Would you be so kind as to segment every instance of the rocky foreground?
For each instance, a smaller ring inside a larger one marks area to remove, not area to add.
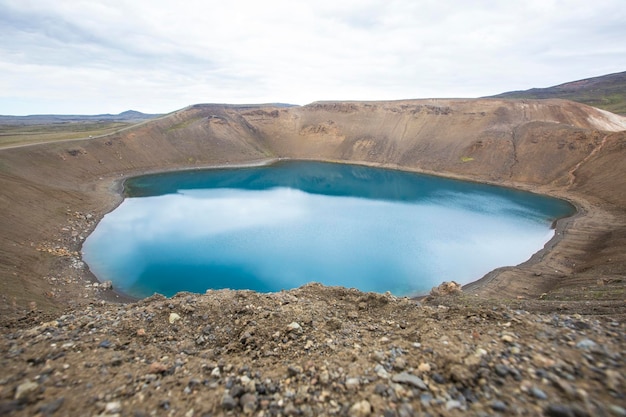
[[[417,300],[311,284],[299,289],[271,294],[226,290],[197,295],[182,293],[170,299],[157,296],[132,304],[113,304],[103,301],[43,323],[37,315],[27,316],[13,327],[4,329],[0,341],[0,415],[145,416],[220,416],[225,415],[284,416],[315,416],[320,415],[365,416],[543,415],[556,417],[626,416],[625,374],[626,332],[622,317],[538,314],[516,309],[513,302],[480,302],[461,294]]]

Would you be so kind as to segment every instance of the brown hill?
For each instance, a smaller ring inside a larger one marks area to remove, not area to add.
[[[546,88],[534,88],[523,91],[516,91],[506,92],[491,97],[493,98],[526,99],[553,99],[557,98],[570,100],[596,107],[618,114],[626,115],[626,72],[616,73],[569,82]]]
[[[536,255],[540,262],[497,271],[469,288],[487,294],[532,297],[569,288],[570,283],[596,283],[599,279],[622,280],[626,265],[626,165],[624,158],[626,119],[588,106],[561,100],[523,101],[486,99],[478,100],[416,100],[385,102],[319,102],[301,107],[195,105],[115,135],[83,141],[70,141],[0,150],[0,294],[0,307],[6,319],[35,306],[48,312],[93,299],[85,284],[95,279],[79,260],[80,244],[99,218],[120,202],[119,185],[124,178],[141,173],[168,170],[257,163],[279,158],[315,159],[383,166],[518,187],[568,198],[580,206],[582,216],[569,220],[564,237],[552,250]]]

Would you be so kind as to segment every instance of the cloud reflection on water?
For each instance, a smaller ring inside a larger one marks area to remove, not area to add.
[[[264,287],[256,290],[271,291],[296,287],[312,281],[380,292],[388,291],[400,295],[422,292],[446,279],[466,283],[499,266],[517,264],[527,259],[549,239],[552,233],[533,211],[505,199],[476,195],[442,193],[424,203],[406,203],[350,197],[332,197],[286,188],[273,188],[268,190],[213,189],[181,191],[177,194],[127,199],[113,212],[106,216],[84,245],[84,256],[93,272],[102,279],[110,279],[123,291],[149,291],[134,295],[146,296],[159,289],[158,280],[180,280],[180,290],[202,291],[209,287],[236,287],[237,274]],[[177,264],[190,273],[184,277],[173,277],[169,265]]]

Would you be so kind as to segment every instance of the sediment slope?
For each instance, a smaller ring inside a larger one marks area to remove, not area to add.
[[[595,274],[597,269],[621,277],[626,270],[625,251],[626,164],[624,160],[626,118],[576,103],[560,100],[451,100],[436,99],[383,102],[318,102],[302,107],[282,107],[194,105],[170,115],[107,137],[81,141],[62,142],[0,150],[0,250],[0,307],[4,315],[28,310],[35,302],[37,309],[54,310],[93,297],[83,286],[93,278],[79,260],[80,245],[97,220],[121,201],[117,192],[121,179],[144,172],[254,163],[280,158],[318,159],[384,166],[515,186],[568,198],[580,205],[585,214],[572,221],[563,240],[537,264],[497,271],[490,276],[491,285],[473,285],[474,290],[489,293],[494,289],[510,296],[536,296],[566,284],[573,274]]]

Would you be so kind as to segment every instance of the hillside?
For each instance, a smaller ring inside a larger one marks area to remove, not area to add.
[[[626,256],[626,118],[572,101],[488,99],[466,100],[431,99],[382,102],[317,102],[303,107],[196,105],[103,137],[0,149],[0,312],[2,365],[6,375],[0,385],[1,414],[119,415],[227,415],[262,412],[266,415],[410,415],[421,410],[440,415],[523,412],[529,415],[618,415],[626,408],[624,379]],[[579,207],[579,215],[557,222],[555,238],[527,263],[497,270],[451,296],[433,297],[423,302],[316,285],[270,295],[231,291],[211,292],[205,295],[182,294],[172,299],[154,298],[124,305],[124,295],[98,283],[80,259],[81,243],[102,217],[120,203],[122,179],[147,172],[266,163],[279,159],[309,159],[381,166],[509,186],[568,199]]]
[[[133,110],[129,110],[116,114],[82,115],[32,115],[22,116],[0,115],[0,125],[46,125],[60,123],[100,122],[121,122],[142,121],[151,119],[162,116],[161,114],[147,114]]]
[[[506,92],[491,97],[495,98],[528,99],[565,99],[585,104],[618,114],[626,115],[626,72],[617,73],[575,81],[546,88],[533,88],[529,90]]]

